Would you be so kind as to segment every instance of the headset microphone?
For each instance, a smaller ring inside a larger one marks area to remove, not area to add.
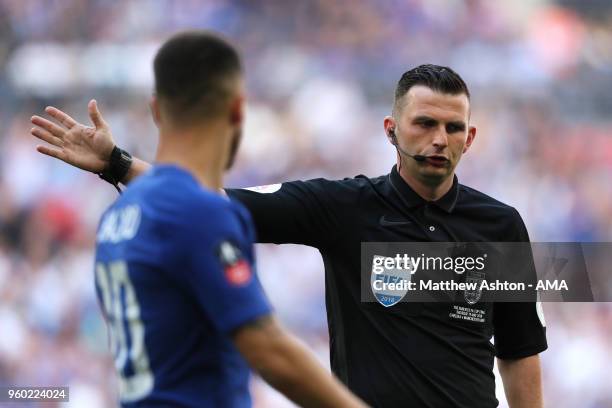
[[[389,129],[389,134],[392,140],[392,144],[403,154],[414,159],[415,161],[420,162],[424,162],[427,158],[426,156],[422,155],[413,155],[406,152],[399,146],[394,130],[395,129]]]

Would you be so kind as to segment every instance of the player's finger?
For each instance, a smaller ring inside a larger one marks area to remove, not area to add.
[[[97,105],[97,101],[93,98],[88,104],[88,110],[90,118],[92,122],[96,128],[102,128],[106,127],[106,123],[102,117]]]
[[[31,117],[31,122],[35,125],[48,131],[56,137],[62,139],[67,130],[54,123],[46,119],[36,115]]]
[[[64,152],[60,149],[53,147],[46,146],[42,145],[38,145],[36,148],[37,151],[43,154],[59,159],[63,161],[66,161],[66,157]]]
[[[61,147],[62,145],[62,140],[59,138],[54,136],[49,132],[41,128],[35,127],[30,130],[31,134],[36,137],[46,142],[55,146]]]
[[[73,118],[64,112],[54,107],[50,106],[44,109],[48,114],[59,122],[67,128],[70,129],[76,125],[77,123]]]

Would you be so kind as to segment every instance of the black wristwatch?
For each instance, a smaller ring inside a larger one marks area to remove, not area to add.
[[[119,184],[126,176],[132,164],[132,156],[126,151],[115,146],[114,145],[108,165],[103,172],[99,173],[99,177],[113,185],[120,192]]]

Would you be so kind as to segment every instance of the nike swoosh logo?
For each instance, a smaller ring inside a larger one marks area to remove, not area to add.
[[[385,218],[385,215],[382,215],[379,220],[380,225],[383,226],[394,226],[411,224],[412,222],[408,220],[390,220]]]

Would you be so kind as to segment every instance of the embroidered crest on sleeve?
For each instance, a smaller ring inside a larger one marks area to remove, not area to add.
[[[236,245],[229,241],[226,240],[221,242],[218,248],[217,254],[224,271],[225,278],[231,285],[240,286],[247,284],[251,280],[252,274],[251,268],[248,261],[245,259],[240,250]]]

